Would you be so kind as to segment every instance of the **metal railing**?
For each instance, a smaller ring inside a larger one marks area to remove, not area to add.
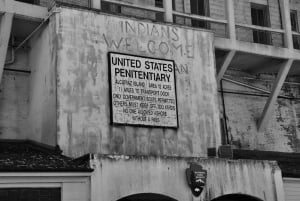
[[[139,18],[146,18],[154,21],[158,21],[170,23],[176,23],[205,29],[209,29],[214,32],[216,37],[228,38],[231,40],[239,40],[249,42],[253,42],[280,47],[293,48],[291,44],[294,42],[294,49],[299,49],[296,43],[299,39],[300,33],[295,32],[291,32],[290,27],[286,25],[289,19],[289,2],[283,2],[283,13],[281,13],[283,20],[283,29],[279,29],[268,27],[257,26],[248,24],[235,23],[234,14],[234,0],[224,0],[225,16],[226,19],[216,19],[211,17],[192,14],[176,10],[172,0],[162,0],[160,6],[155,6],[155,0],[151,1],[147,1],[147,4],[138,3],[144,1],[134,1],[134,3],[124,0],[87,0],[90,8],[99,9],[103,11],[117,13],[121,15],[127,15]],[[264,39],[257,39],[255,38],[266,38]]]
[[[295,31],[292,32],[293,36],[292,34],[293,41],[293,45],[294,49],[300,50],[300,33],[298,32],[293,32]]]
[[[257,43],[266,45],[270,45],[278,47],[285,47],[284,40],[284,35],[285,31],[282,29],[276,29],[268,27],[265,27],[253,25],[243,24],[238,23],[234,26],[236,26],[236,32],[237,40],[248,42]]]

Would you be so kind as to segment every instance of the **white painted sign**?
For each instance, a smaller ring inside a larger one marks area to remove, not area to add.
[[[111,112],[112,122],[118,124],[124,124],[145,126],[168,127],[178,128],[177,110],[176,91],[174,65],[174,61],[136,56],[110,52],[109,55],[110,75],[111,105]]]

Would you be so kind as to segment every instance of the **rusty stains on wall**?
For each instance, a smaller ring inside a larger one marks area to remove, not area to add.
[[[58,80],[58,142],[66,155],[77,156],[90,152],[94,152],[106,154],[150,155],[195,156],[206,156],[206,147],[217,147],[220,143],[219,120],[214,63],[213,44],[212,46],[213,34],[206,32],[182,27],[159,24],[124,18],[67,8],[62,8],[60,13],[56,15],[57,33],[60,38],[59,42],[57,74]],[[109,51],[166,59],[175,60],[179,129],[150,128],[142,127],[119,126],[111,125],[110,118],[110,107],[108,83],[108,66],[107,55]]]

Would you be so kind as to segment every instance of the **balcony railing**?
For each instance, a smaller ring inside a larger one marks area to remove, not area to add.
[[[293,36],[292,35],[293,41],[293,45],[294,49],[300,50],[300,33],[298,32],[292,32]]]
[[[173,22],[178,24],[182,24],[200,28],[212,30],[215,34],[215,36],[219,37],[228,38],[228,31],[227,20],[217,19],[210,17],[192,14],[184,13],[176,11],[173,11]]]
[[[116,13],[123,15],[133,16],[139,18],[146,18],[154,21],[158,21],[170,23],[176,23],[205,29],[209,29],[214,32],[216,37],[227,38],[231,40],[238,40],[248,42],[262,43],[262,44],[295,49],[300,49],[300,33],[291,31],[291,27],[286,25],[290,23],[290,14],[289,1],[282,1],[282,19],[283,29],[277,29],[269,27],[264,27],[247,24],[235,23],[234,8],[234,0],[223,0],[225,5],[224,7],[225,19],[217,19],[212,17],[197,15],[184,12],[185,8],[184,7],[179,11],[174,9],[175,7],[172,0],[153,1],[134,1],[134,4],[128,0],[81,0],[83,1],[78,1],[80,6],[86,6],[95,9],[100,9],[104,11]],[[67,0],[59,0],[58,2],[70,2]],[[32,0],[33,3],[38,1]],[[158,1],[160,4],[156,5]]]
[[[278,47],[284,47],[284,35],[285,31],[282,29],[276,29],[268,27],[265,27],[253,25],[241,24],[238,23],[234,26],[236,26],[236,32],[237,40],[248,42],[258,43],[268,45],[272,45]]]

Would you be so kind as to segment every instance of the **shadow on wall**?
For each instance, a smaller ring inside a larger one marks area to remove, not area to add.
[[[118,200],[119,201],[141,201],[139,200],[148,201],[177,201],[177,200],[172,198],[165,195],[150,193],[142,193],[140,194],[136,194],[125,197]]]
[[[230,194],[226,195],[216,198],[210,201],[242,201],[240,200],[247,201],[263,201],[263,200],[256,198],[255,197],[243,194]]]

